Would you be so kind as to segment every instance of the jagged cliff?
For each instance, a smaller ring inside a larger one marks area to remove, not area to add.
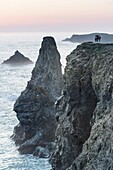
[[[52,37],[44,37],[35,67],[32,72],[32,76],[26,88],[17,100],[14,106],[14,110],[16,111],[18,119],[20,123],[15,128],[13,138],[18,145],[19,143],[19,149],[20,153],[32,153],[40,157],[49,157],[49,151],[54,150],[51,157],[52,169],[55,170],[113,170],[113,93],[112,91],[113,87],[113,44],[97,44],[90,42],[84,43],[78,46],[67,58],[67,63],[64,75],[62,77],[60,59],[60,55],[57,49],[55,41]],[[55,102],[55,108],[53,107]],[[55,140],[55,146],[53,145]]]
[[[113,44],[97,44],[89,42],[79,45],[67,58],[67,64],[65,70],[64,76],[65,82],[64,91],[62,95],[56,103],[57,117],[58,123],[56,133],[55,148],[51,159],[53,170],[113,170]]]
[[[19,149],[20,153],[32,153],[35,155],[42,157],[45,157],[49,154],[45,154],[50,150],[51,150],[52,144],[53,141],[54,143],[55,131],[56,127],[55,114],[56,112],[54,108],[54,103],[60,95],[62,90],[63,80],[61,70],[60,55],[57,49],[57,47],[54,38],[50,37],[44,37],[43,40],[37,61],[33,70],[31,79],[28,83],[26,89],[22,92],[20,96],[17,100],[14,106],[14,110],[17,114],[17,117],[20,123],[20,124],[15,127],[14,132],[13,139],[15,140],[16,144],[20,145]],[[46,148],[46,151],[43,149]]]

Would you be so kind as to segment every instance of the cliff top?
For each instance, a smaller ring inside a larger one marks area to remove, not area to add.
[[[45,47],[43,46],[48,44],[49,45],[55,46],[55,48],[57,48],[56,43],[53,37],[49,36],[43,38],[42,47]]]

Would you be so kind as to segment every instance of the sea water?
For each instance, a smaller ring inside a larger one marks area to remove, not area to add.
[[[36,61],[38,57],[39,49],[41,46],[41,42],[44,36],[54,36],[55,39],[57,43],[57,48],[61,55],[62,70],[63,70],[66,64],[66,62],[65,58],[72,50],[76,48],[77,44],[72,43],[68,42],[64,42],[61,40],[72,35],[72,33],[0,33],[0,166],[0,170],[49,170],[51,169],[51,165],[49,163],[47,159],[40,159],[29,154],[25,155],[20,155],[17,150],[18,146],[15,146],[14,141],[9,137],[13,134],[13,130],[14,126],[18,124],[18,120],[17,119],[16,114],[13,110],[13,106],[16,100],[19,96],[20,94],[25,88],[27,84],[27,81],[29,81],[31,76],[31,72],[34,67]],[[33,64],[22,66],[13,66],[5,65],[1,64],[3,61],[7,59],[14,54],[16,50],[18,50],[27,57],[28,57],[35,63]]]

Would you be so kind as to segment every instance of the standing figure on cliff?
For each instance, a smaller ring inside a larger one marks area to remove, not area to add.
[[[101,36],[99,35],[95,35],[95,42],[100,42],[101,38]]]

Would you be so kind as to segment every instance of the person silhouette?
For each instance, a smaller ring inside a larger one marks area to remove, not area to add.
[[[100,42],[101,38],[101,36],[99,35],[95,35],[95,42]]]

